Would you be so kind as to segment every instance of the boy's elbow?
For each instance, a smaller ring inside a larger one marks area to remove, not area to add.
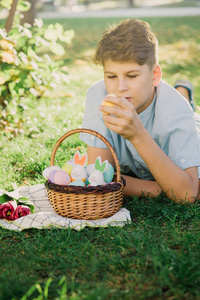
[[[180,204],[193,204],[197,199],[198,198],[194,196],[192,197],[186,197],[186,199],[182,200],[180,200]]]
[[[184,192],[181,196],[179,193],[176,198],[173,194],[172,198],[176,203],[183,204],[193,204],[198,198],[198,192],[194,191],[192,191],[189,193],[184,194]]]

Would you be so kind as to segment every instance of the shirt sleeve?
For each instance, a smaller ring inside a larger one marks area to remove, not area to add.
[[[171,110],[165,110],[164,106],[158,113],[160,117],[158,119],[157,128],[159,128],[159,133],[156,140],[159,145],[172,161],[178,165],[181,169],[185,169],[196,166],[199,167],[200,165],[200,130],[196,122],[195,115],[188,103],[181,99],[171,106]]]
[[[103,114],[98,109],[103,99],[107,94],[107,91],[105,87],[104,81],[99,81],[88,89],[87,94],[86,101],[85,110],[82,123],[82,128],[90,129],[96,131],[105,137],[110,143],[113,147],[113,143],[112,136],[109,129],[104,125]],[[79,137],[83,142],[92,147],[107,148],[107,147],[104,142],[95,136],[90,134],[85,133],[81,133]]]

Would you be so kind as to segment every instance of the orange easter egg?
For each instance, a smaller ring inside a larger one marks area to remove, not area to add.
[[[108,101],[103,100],[101,103],[102,106],[114,107],[116,105]],[[114,94],[109,94],[106,96],[115,97],[117,96]],[[108,114],[109,113],[103,112],[104,114]]]

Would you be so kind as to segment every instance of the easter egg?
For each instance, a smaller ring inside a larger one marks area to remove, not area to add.
[[[76,180],[70,183],[69,182],[69,186],[85,186],[84,182],[81,180]]]
[[[54,183],[54,176],[57,171],[58,170],[52,170],[49,175],[49,178],[48,179],[50,183]]]
[[[69,174],[62,170],[57,171],[54,175],[54,183],[60,185],[67,185],[71,182],[71,178],[70,178]]]
[[[103,185],[104,181],[104,177],[102,173],[100,171],[96,170],[93,172],[92,172],[88,179],[90,185],[93,186]]]
[[[69,174],[70,176],[71,174],[71,170],[72,172],[73,166],[71,164],[67,163],[66,163],[62,166],[62,170]]]
[[[46,179],[50,178],[49,177],[50,172],[54,170],[57,170],[55,171],[60,170],[62,169],[58,166],[50,166],[46,168],[45,168],[42,173],[43,177]]]
[[[84,167],[79,164],[76,164],[73,168],[71,173],[71,177],[72,181],[79,180],[85,181],[87,176],[86,173],[86,171]]]
[[[116,105],[108,101],[103,100],[101,103],[102,106],[114,107]],[[114,94],[109,94],[106,96],[115,97],[117,96]],[[109,113],[103,112],[104,114],[108,114]]]
[[[75,164],[74,159],[71,159],[67,161],[66,164],[68,164],[72,166],[72,168]]]
[[[105,170],[103,174],[105,182],[108,183],[112,181],[114,176],[114,169],[113,167],[109,162],[106,170]]]
[[[95,171],[95,164],[94,163],[92,164],[87,165],[85,169],[86,171],[87,176],[90,176],[91,173]]]
[[[89,185],[89,181],[88,180],[89,176],[87,176],[85,181],[85,185],[88,186]]]

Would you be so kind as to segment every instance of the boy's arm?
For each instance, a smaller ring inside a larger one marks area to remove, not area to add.
[[[153,198],[157,196],[161,193],[161,189],[157,183],[156,181],[152,181],[136,178],[126,175],[122,174],[123,178],[126,180],[126,184],[124,192],[125,194],[125,196],[133,196],[131,195],[137,196],[139,197],[143,195],[148,197],[152,197]]]
[[[131,195],[139,196],[144,195],[148,196],[153,197],[157,196],[161,191],[161,189],[158,184],[154,181],[149,181],[136,178],[126,175],[122,174],[123,178],[126,180],[125,193],[126,196],[133,196]],[[94,163],[97,157],[101,155],[102,161],[103,161],[107,159],[113,166],[114,168],[114,160],[112,155],[109,149],[105,148],[102,148],[87,146],[88,160],[88,164]]]
[[[144,161],[151,172],[158,185],[164,193],[166,193],[167,197],[172,199],[177,202],[184,200],[193,203],[198,194],[198,167],[191,167],[187,169],[183,170],[172,161],[164,152],[153,139],[143,126],[142,132],[138,138],[132,139],[132,143]]]
[[[175,178],[170,178],[170,180],[162,174],[163,160],[161,159],[161,165],[159,168],[158,162],[159,160],[157,156],[159,154],[155,152],[154,153],[156,161],[156,165],[158,181],[150,181],[132,177],[123,174],[124,179],[126,180],[125,193],[126,196],[133,196],[131,195],[139,196],[143,196],[156,197],[161,191],[166,192],[166,195],[173,200],[178,202],[185,199],[192,204],[195,200],[198,192],[198,180],[196,180],[198,174],[197,167],[189,168],[187,170],[183,170],[176,166],[164,153],[165,158],[167,158],[167,163],[169,166],[170,173],[175,173],[171,175]],[[87,146],[88,158],[88,163],[94,163],[96,159],[100,154],[102,160],[108,160],[114,167],[114,160],[111,153],[109,149],[102,148],[98,148]],[[182,174],[185,179],[187,184],[188,180],[196,192],[196,195],[192,196],[188,193],[188,196],[186,196],[185,188],[182,184]],[[177,169],[181,173],[179,182],[177,182]],[[161,182],[162,186],[166,186],[166,190],[162,190],[158,182]],[[154,163],[153,157],[151,156],[152,165]],[[173,181],[173,185],[170,189],[169,187],[171,183],[171,186]],[[157,146],[159,148],[159,152],[164,152]],[[141,146],[143,149],[148,147]],[[172,171],[174,166],[176,170]],[[147,150],[147,156],[149,153]],[[196,187],[194,186],[196,181]],[[171,161],[172,165],[170,165]]]
[[[144,195],[148,196],[153,197],[157,196],[161,191],[161,189],[158,184],[154,181],[149,181],[136,178],[126,175],[122,175],[125,180],[126,180],[125,193],[126,196],[133,196],[131,195],[139,196]],[[88,164],[94,163],[97,157],[101,155],[102,161],[103,161],[107,159],[113,166],[114,168],[114,160],[112,155],[109,149],[87,146],[88,160]]]
[[[106,160],[114,166],[114,160],[112,155],[109,149],[107,148],[102,148],[87,146],[88,162],[88,164],[90,164],[94,163],[97,157],[100,156],[101,156],[102,161]]]
[[[198,167],[192,167],[184,170],[177,166],[164,152],[153,139],[144,127],[132,104],[128,102],[125,98],[110,98],[112,102],[117,105],[114,107],[100,107],[99,109],[108,113],[108,115],[104,115],[104,123],[107,127],[131,142],[147,166],[161,190],[165,193],[168,198],[178,201],[185,200],[193,204],[198,194]],[[144,186],[144,190],[148,192]]]

